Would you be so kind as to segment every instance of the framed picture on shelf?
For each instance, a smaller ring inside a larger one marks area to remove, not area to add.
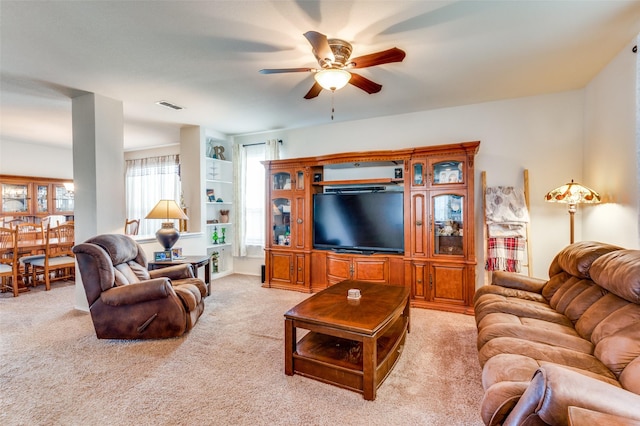
[[[167,251],[154,252],[154,259],[156,262],[165,261],[171,261],[172,259],[172,250],[165,250]]]

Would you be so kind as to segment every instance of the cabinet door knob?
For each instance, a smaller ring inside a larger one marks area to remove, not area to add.
[[[304,221],[300,218],[298,218],[297,221],[298,224],[302,224],[303,222]]]
[[[421,220],[417,220],[419,221],[416,221],[416,226],[422,226],[423,222]]]

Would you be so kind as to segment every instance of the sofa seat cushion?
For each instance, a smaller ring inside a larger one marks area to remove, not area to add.
[[[564,315],[554,310],[547,304],[529,300],[520,300],[515,298],[491,295],[491,298],[487,297],[481,300],[475,308],[475,313],[476,323],[479,324],[485,316],[494,313],[500,313],[513,315],[519,317],[524,317],[542,320],[572,327],[573,323]]]
[[[520,317],[510,314],[496,313],[492,313],[485,316],[482,321],[478,325],[478,331],[480,331],[485,327],[497,324],[516,325],[520,325],[543,330],[556,331],[573,335],[578,335],[578,334],[573,327],[557,323],[536,319],[534,318]]]
[[[591,342],[579,337],[573,328],[556,324],[554,330],[523,324],[510,324],[498,323],[496,324],[488,325],[481,328],[478,333],[477,344],[479,350],[489,341],[495,338],[506,337],[513,337],[523,340],[551,345],[572,350],[583,353],[592,354],[594,350],[594,346]]]
[[[474,298],[474,308],[493,301],[500,300],[506,300],[511,299],[527,301],[531,301],[548,305],[548,301],[540,294],[527,291],[501,287],[494,285],[487,285],[477,289]]]
[[[511,337],[500,337],[489,340],[479,351],[479,359],[480,363],[483,367],[491,358],[503,354],[523,355],[537,361],[543,361],[555,363],[593,372],[600,375],[614,379],[618,378],[600,360],[590,353],[580,352],[565,348],[537,342]]]

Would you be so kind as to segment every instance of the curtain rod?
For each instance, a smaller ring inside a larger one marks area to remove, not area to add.
[[[245,147],[261,145],[265,145],[267,143],[265,142],[257,142],[259,143],[244,144],[241,146]],[[281,140],[276,141],[281,144],[283,144],[283,141]]]

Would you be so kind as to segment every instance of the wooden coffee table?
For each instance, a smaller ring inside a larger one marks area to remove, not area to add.
[[[405,287],[349,280],[338,283],[312,296],[291,309],[285,315],[285,374],[290,375],[298,374],[362,393],[365,400],[375,400],[377,389],[391,371],[403,349],[406,335],[409,331],[410,317],[409,290]],[[348,289],[360,289],[361,298],[357,300],[347,299]],[[299,340],[296,336],[297,327],[310,331]]]

